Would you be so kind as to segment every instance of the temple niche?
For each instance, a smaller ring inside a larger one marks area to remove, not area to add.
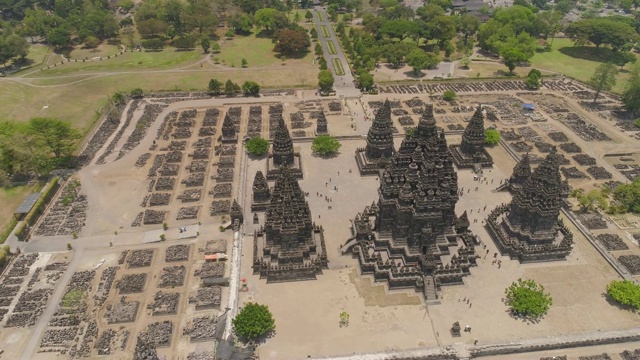
[[[322,274],[323,269],[328,268],[328,263],[323,228],[313,223],[309,206],[293,172],[286,164],[278,169],[278,176],[271,192],[269,203],[266,210],[265,225],[254,233],[253,273],[258,274],[269,282],[280,282],[316,279],[316,275]]]
[[[456,173],[443,130],[436,126],[432,105],[427,105],[414,133],[406,136],[397,152],[387,151],[392,154],[388,165],[380,178],[379,201],[367,207],[353,219],[352,237],[342,249],[343,253],[350,251],[358,259],[362,274],[373,274],[376,281],[387,281],[390,288],[412,288],[422,293],[427,301],[437,301],[437,292],[442,284],[462,284],[462,278],[469,273],[469,268],[476,265],[477,255],[473,246],[477,244],[477,238],[468,230],[469,222],[465,212],[460,218],[454,213],[459,193]],[[443,255],[452,255],[450,263],[443,264]],[[372,137],[374,144],[379,144],[379,138]]]
[[[464,131],[460,145],[451,145],[450,149],[457,168],[472,168],[476,165],[482,167],[491,167],[493,164],[492,156],[485,150],[485,141],[484,114],[481,106],[479,105],[473,115]]]
[[[321,110],[318,115],[317,120],[316,132],[314,133],[317,135],[328,135],[328,128],[327,121],[325,113]]]
[[[513,182],[515,191],[512,201],[508,204],[499,206],[490,213],[487,219],[486,227],[502,255],[507,255],[522,262],[534,262],[564,260],[571,251],[573,242],[573,235],[558,217],[563,201],[566,196],[559,169],[560,161],[560,156],[554,148],[545,159],[530,175],[523,183],[521,177],[527,173],[528,160],[522,160],[514,169],[514,174],[509,182]]]
[[[391,109],[389,101],[387,99],[381,108],[377,112],[367,135],[367,144],[365,148],[360,148],[356,150],[356,160],[359,170],[362,175],[378,175],[388,165],[395,150],[393,143],[393,124],[391,118]]]
[[[224,118],[222,126],[222,130],[221,141],[224,143],[236,143],[238,139],[238,135],[232,118],[227,113]]]
[[[278,123],[272,145],[272,150],[267,161],[267,180],[274,180],[278,177],[280,167],[285,165],[289,168],[288,171],[294,176],[300,180],[303,176],[301,158],[300,154],[294,152],[293,143],[288,128],[287,128],[281,113],[279,115]]]

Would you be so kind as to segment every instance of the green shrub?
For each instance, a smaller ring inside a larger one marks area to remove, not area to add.
[[[637,310],[640,310],[640,285],[628,280],[621,281],[612,281],[607,287],[607,295],[617,302],[621,304],[626,306],[630,306]]]
[[[443,94],[442,96],[444,101],[451,101],[455,100],[456,96],[457,96],[455,92],[452,90],[446,90]]]

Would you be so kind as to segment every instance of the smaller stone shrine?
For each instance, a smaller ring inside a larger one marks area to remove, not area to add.
[[[393,141],[393,124],[391,118],[391,108],[387,98],[382,107],[377,110],[373,121],[371,127],[368,132],[366,146],[365,148],[358,148],[355,155],[357,164],[361,175],[379,175],[382,170],[390,163],[392,157],[395,152]]]
[[[257,171],[254,180],[252,188],[253,192],[252,196],[251,209],[252,212],[259,211],[265,211],[269,203],[270,195],[270,191],[268,183],[262,172],[263,171]]]
[[[511,177],[506,181],[499,186],[496,190],[498,191],[509,190],[512,194],[517,192],[524,184],[528,180],[531,175],[532,171],[531,169],[529,153],[527,153],[515,166],[512,173]]]
[[[237,226],[239,226],[243,221],[243,213],[242,209],[235,199],[234,199],[230,209],[230,215],[231,221],[235,229],[237,222]]]
[[[313,223],[309,206],[294,174],[286,164],[279,168],[279,173],[271,193],[270,201],[265,214],[265,224],[254,232],[253,255],[253,275],[260,275],[260,279],[267,279],[267,283],[317,279],[316,275],[322,274],[323,270],[328,268],[327,254],[323,228]]]
[[[324,111],[320,111],[317,118],[317,125],[315,133],[316,137],[318,135],[328,135],[328,129],[326,115],[325,117]]]
[[[288,171],[294,176],[299,179],[303,178],[302,164],[300,154],[294,152],[292,139],[284,121],[284,118],[280,115],[274,138],[272,145],[272,150],[267,161],[267,180],[274,180],[278,177],[280,167],[286,165],[289,169]]]
[[[566,196],[559,168],[560,157],[554,147],[544,160],[530,175],[515,192],[512,201],[508,204],[500,205],[489,214],[486,223],[486,228],[502,255],[507,255],[522,262],[536,262],[562,260],[571,252],[573,243],[573,233],[558,219],[561,207]],[[525,168],[526,164],[515,167],[514,172]],[[517,178],[516,174],[511,178]],[[524,172],[519,175],[524,176]]]
[[[238,135],[232,119],[227,112],[224,118],[222,126],[222,134],[220,139],[224,143],[236,143],[238,139]]]
[[[481,105],[479,105],[472,117],[463,134],[461,144],[459,145],[450,145],[450,150],[457,168],[473,168],[475,164],[484,167],[492,167],[493,163],[491,155],[486,151],[484,143],[485,141],[484,114]]]

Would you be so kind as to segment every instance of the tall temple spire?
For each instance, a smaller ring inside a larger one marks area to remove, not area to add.
[[[520,161],[514,166],[513,172],[509,180],[509,186],[513,192],[514,191],[520,188],[530,177],[532,173],[530,162],[529,152],[526,155],[522,157]]]
[[[422,137],[429,137],[437,135],[436,121],[434,116],[433,105],[431,104],[426,104],[422,115],[420,119],[416,133],[417,136]]]
[[[395,151],[393,145],[393,124],[391,118],[391,108],[388,98],[377,112],[372,123],[371,127],[368,132],[367,138],[366,155],[369,159],[375,159],[383,157],[390,158]]]
[[[317,119],[317,123],[316,134],[320,135],[321,134],[326,134],[328,133],[327,120],[325,114],[323,110],[321,110],[318,115]]]
[[[538,232],[545,233],[556,230],[554,225],[557,221],[563,199],[562,192],[562,180],[560,172],[560,157],[554,147],[544,160],[535,170],[519,191],[517,191],[511,203],[509,219],[513,225],[517,225],[533,233]],[[546,240],[552,240],[550,237]]]
[[[222,126],[222,135],[223,139],[237,139],[237,136],[235,126],[233,122],[233,119],[230,117],[228,111],[224,118]]]
[[[282,117],[281,117],[278,123],[273,143],[273,160],[276,165],[280,165],[285,164],[293,165],[294,158],[293,143],[291,137]]]
[[[251,207],[252,211],[257,211],[264,210],[269,202],[270,196],[270,191],[267,180],[261,171],[257,171],[254,179],[252,188],[253,192],[252,199],[252,205]]]
[[[470,156],[474,156],[484,148],[485,129],[484,126],[484,116],[481,105],[478,106],[464,132],[462,138],[461,147],[461,151]]]

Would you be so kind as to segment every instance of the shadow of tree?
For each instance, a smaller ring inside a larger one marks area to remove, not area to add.
[[[625,305],[618,302],[612,298],[605,292],[601,294],[610,305],[616,307],[621,310],[625,310],[630,311],[636,313],[638,312],[635,308],[629,305]]]
[[[423,78],[428,74],[421,71],[417,73],[414,71],[412,70],[402,73],[406,76],[413,79],[418,79]]]
[[[598,48],[591,46],[573,46],[571,47],[564,47],[559,49],[559,52],[567,56],[574,58],[587,60],[601,62],[612,62],[617,63],[620,56],[620,52],[614,52],[612,49],[603,47]]]
[[[327,154],[320,154],[316,152],[313,152],[312,155],[313,157],[325,159],[332,159],[337,157],[341,154],[340,153],[339,151],[337,151]]]

